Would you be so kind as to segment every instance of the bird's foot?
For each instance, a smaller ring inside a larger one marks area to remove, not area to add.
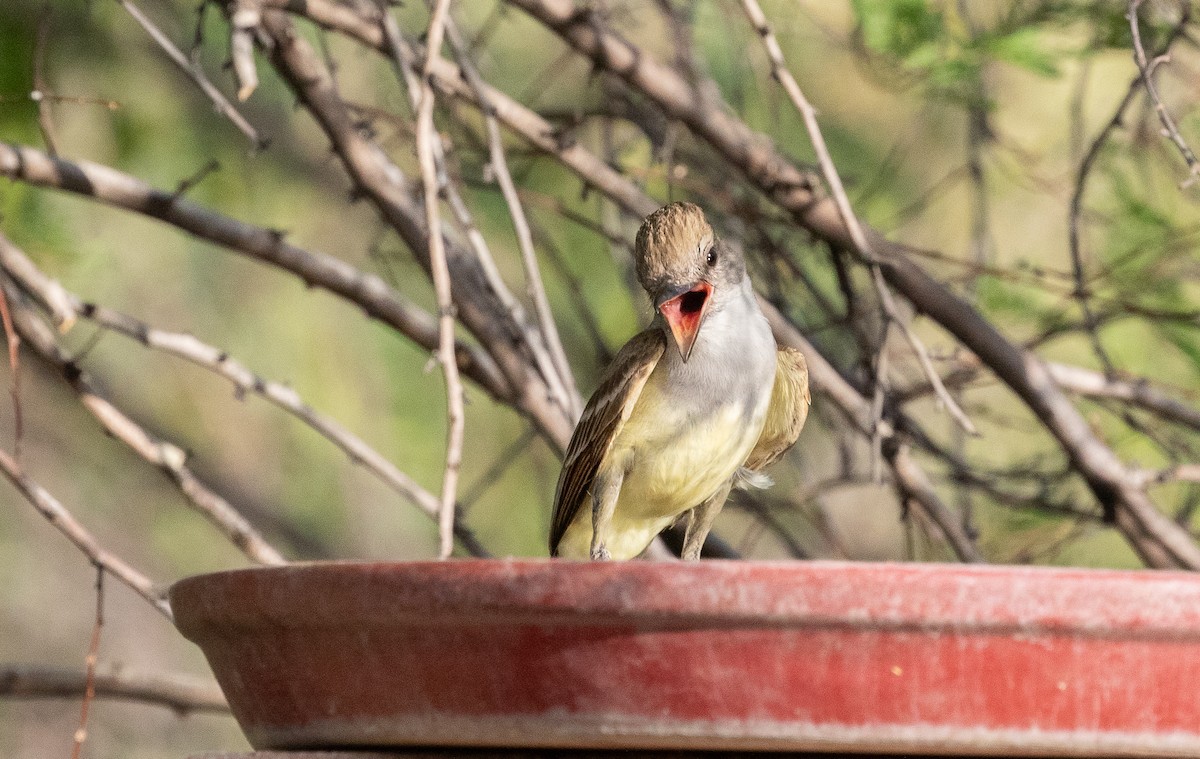
[[[611,554],[605,545],[599,544],[591,548],[591,560],[596,561],[606,561],[611,560]]]

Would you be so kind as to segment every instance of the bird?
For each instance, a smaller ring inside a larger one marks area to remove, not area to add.
[[[768,487],[771,480],[760,471],[795,444],[810,404],[807,366],[800,350],[778,348],[769,325],[759,307],[740,251],[717,237],[700,207],[689,202],[675,202],[659,209],[645,219],[635,238],[636,272],[656,311],[652,323],[625,344],[608,366],[573,431],[556,488],[549,543],[551,556],[574,559],[633,559],[643,552],[661,531],[686,514],[687,524],[682,559],[698,560],[706,538],[732,487]]]

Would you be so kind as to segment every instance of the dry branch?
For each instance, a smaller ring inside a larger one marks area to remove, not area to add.
[[[484,117],[491,169],[500,188],[513,223],[525,273],[529,298],[533,302],[539,325],[558,374],[562,381],[571,416],[577,419],[582,411],[582,405],[545,290],[534,248],[533,236],[521,202],[520,195],[510,172],[495,111],[486,93],[486,84],[470,60],[470,54],[453,21],[448,19],[447,36],[458,60],[464,77],[475,94],[475,101]],[[429,54],[426,65],[427,76],[438,58]]]
[[[1178,126],[1162,99],[1154,79],[1154,74],[1159,65],[1169,60],[1169,54],[1165,52],[1157,54],[1153,59],[1148,59],[1142,39],[1139,20],[1139,11],[1145,0],[1130,0],[1129,5],[1128,17],[1133,45],[1133,56],[1139,71],[1142,82],[1163,127],[1163,132],[1177,148],[1187,164],[1189,177],[1180,185],[1185,188],[1193,184],[1200,173],[1200,161],[1181,134]],[[1185,0],[1178,3],[1180,18],[1177,26],[1181,29],[1185,27],[1190,18],[1191,4]]]
[[[195,475],[187,464],[187,455],[184,450],[170,442],[157,438],[97,391],[91,379],[58,345],[51,330],[27,307],[18,306],[20,295],[6,278],[0,281],[9,300],[18,332],[34,352],[57,369],[85,407],[110,434],[122,442],[148,463],[164,472],[180,490],[189,504],[219,530],[232,543],[250,559],[260,564],[275,565],[286,563],[285,559],[245,518],[239,511]]]
[[[197,712],[228,714],[229,707],[218,687],[211,683],[179,675],[131,671],[124,668],[99,666],[94,673],[94,693],[96,698],[137,702],[166,707],[181,715]],[[0,664],[0,698],[23,698],[73,699],[82,697],[87,686],[87,673],[76,670],[30,665]]]
[[[743,7],[755,30],[761,38],[768,53],[774,78],[781,83],[795,107],[801,114],[824,176],[831,189],[841,219],[849,233],[855,247],[866,260],[888,322],[896,324],[918,358],[922,368],[939,398],[955,420],[968,434],[977,435],[977,430],[954,398],[948,392],[933,365],[927,349],[908,323],[901,317],[890,290],[884,281],[873,251],[849,200],[816,118],[816,111],[804,94],[785,63],[782,51],[757,0],[742,0]],[[883,353],[887,348],[887,323],[879,347],[880,355],[879,366],[885,366]],[[882,389],[884,371],[880,370],[876,388]],[[877,403],[876,419],[881,419],[882,405]]]
[[[149,348],[173,355],[209,370],[231,382],[239,395],[256,394],[295,417],[344,451],[354,462],[362,465],[400,495],[411,502],[436,521],[439,512],[438,499],[364,441],[333,419],[314,410],[293,388],[260,377],[227,352],[205,343],[191,335],[163,330],[149,325],[130,316],[102,306],[79,303],[78,310],[87,319],[107,329],[121,333]],[[487,551],[468,528],[456,520],[455,533],[469,553],[476,556],[487,556]]]
[[[437,346],[437,326],[435,318],[410,302],[378,276],[360,270],[342,260],[287,243],[282,232],[242,222],[199,205],[174,193],[154,188],[138,179],[109,167],[85,161],[72,162],[53,158],[33,148],[0,143],[0,175],[37,186],[48,187],[86,196],[111,206],[156,218],[200,238],[295,275],[309,286],[321,287],[362,308],[366,315],[384,322],[428,350]],[[457,349],[458,363],[465,373],[496,398],[508,398],[512,391],[493,360],[477,346],[459,342]]]
[[[96,566],[95,603],[95,615],[90,643],[85,661],[84,691],[81,703],[81,712],[79,725],[74,735],[71,759],[79,759],[84,744],[88,735],[87,729],[90,707],[96,692],[95,686],[99,647],[104,621],[104,581],[105,571],[103,567]]]
[[[437,355],[443,370],[447,399],[447,445],[439,516],[440,558],[449,559],[453,546],[453,527],[458,476],[461,465],[464,430],[464,413],[463,392],[453,351],[455,322],[454,305],[443,237],[439,232],[426,235],[431,273],[439,311],[439,343]],[[416,142],[422,182],[426,230],[440,230],[438,170],[435,164],[433,143],[439,138],[435,132],[433,118],[435,95],[429,80],[430,61],[441,47],[449,5],[449,0],[437,0],[432,12],[427,34],[428,52],[421,79],[417,111]]]
[[[499,302],[514,327],[522,332],[526,347],[532,355],[538,372],[546,383],[554,403],[573,419],[576,415],[572,410],[580,405],[568,367],[566,377],[561,376],[558,360],[552,356],[541,331],[527,320],[524,310],[503,279],[486,239],[474,221],[471,212],[452,178],[448,167],[442,140],[432,140],[433,155],[440,193],[448,203],[458,225],[466,238],[468,248],[475,254],[479,272],[483,275],[491,292]],[[429,60],[419,59],[402,35],[392,15],[384,12],[379,20],[388,45],[382,52],[390,52],[393,64],[408,90],[410,105],[415,113],[420,109],[420,95],[429,76],[424,65]]]
[[[149,578],[103,547],[89,531],[55,498],[34,480],[28,476],[22,466],[4,450],[0,448],[0,469],[9,480],[35,509],[71,541],[94,565],[101,567],[129,587],[170,621],[172,616],[169,604]]]
[[[357,129],[349,109],[336,90],[329,75],[312,47],[298,34],[287,17],[275,10],[264,13],[264,27],[271,40],[271,62],[305,107],[319,123],[356,186],[371,200],[382,216],[417,255],[418,262],[429,271],[427,230],[424,212],[407,178],[374,141]],[[534,421],[540,431],[560,450],[564,449],[574,423],[563,407],[555,403],[547,378],[537,370],[537,360],[527,342],[525,326],[513,322],[476,259],[453,240],[446,238],[447,260],[454,286],[454,301],[459,319],[483,345],[503,373],[512,391],[503,398]]]
[[[118,0],[123,7],[167,55],[199,88],[212,102],[218,112],[224,116],[257,147],[264,147],[265,141],[258,132],[209,79],[200,67],[194,62],[189,60],[161,29],[157,27],[141,9],[130,0]]]

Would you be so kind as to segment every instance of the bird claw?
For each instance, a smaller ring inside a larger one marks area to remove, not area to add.
[[[607,547],[602,544],[596,546],[591,549],[591,560],[596,561],[607,561],[611,559],[611,555]]]

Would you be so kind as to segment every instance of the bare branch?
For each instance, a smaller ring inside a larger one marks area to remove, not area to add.
[[[482,90],[495,115],[501,122],[538,148],[556,157],[575,172],[580,178],[613,199],[634,217],[641,218],[650,214],[660,205],[599,158],[577,143],[558,139],[556,128],[537,113],[501,91],[485,84]],[[269,5],[302,15],[320,25],[350,36],[386,55],[393,55],[383,31],[378,23],[364,18],[347,7],[328,0],[307,0],[302,8],[289,0],[264,0]],[[440,58],[433,63],[432,73],[441,89],[454,96],[478,106],[475,93],[458,66]]]
[[[1134,476],[1138,478],[1146,485],[1160,485],[1172,482],[1200,483],[1200,464],[1178,464],[1162,470],[1134,470]]]
[[[38,186],[54,188],[89,197],[112,206],[156,218],[193,235],[296,275],[308,285],[321,287],[361,307],[368,316],[388,324],[423,347],[433,350],[438,340],[436,319],[415,305],[379,277],[326,254],[308,251],[285,241],[282,232],[251,225],[223,215],[169,192],[151,187],[140,180],[108,167],[84,161],[72,162],[53,158],[31,148],[0,143],[0,175]],[[507,399],[513,392],[493,360],[477,346],[460,343],[457,348],[458,363],[465,373],[496,398]]]
[[[883,457],[888,461],[900,491],[923,509],[937,526],[960,560],[966,562],[983,562],[984,557],[953,512],[940,498],[926,474],[909,454],[908,446],[900,441],[888,420],[877,420],[871,402],[842,377],[808,340],[770,304],[759,300],[780,345],[799,349],[805,354],[811,382],[839,407],[860,433],[871,439],[877,433],[880,437]]]
[[[451,290],[451,278],[440,228],[437,168],[435,164],[433,143],[437,138],[433,125],[434,92],[429,82],[430,61],[441,47],[450,0],[436,0],[429,24],[427,57],[423,71],[417,115],[416,140],[423,187],[429,261],[440,315],[439,326],[439,361],[442,367],[446,386],[448,413],[447,451],[442,490],[439,522],[440,542],[439,558],[448,559],[453,548],[453,527],[458,476],[461,464],[464,429],[463,393],[453,352],[455,316]]]
[[[68,332],[74,324],[78,316],[70,295],[66,291],[61,284],[45,275],[27,256],[4,235],[0,233],[0,266],[24,292],[34,298],[50,315],[53,322],[63,334]]]
[[[93,683],[95,698],[137,702],[167,707],[181,715],[197,712],[228,714],[230,708],[216,684],[176,675],[132,671],[122,668],[101,665],[95,669]],[[0,664],[0,698],[36,698],[69,699],[82,697],[87,686],[88,673],[75,670],[28,665]]]
[[[522,256],[526,277],[528,294],[534,305],[540,328],[544,336],[558,374],[562,378],[572,417],[578,418],[583,408],[546,294],[535,252],[532,234],[506,159],[501,135],[494,109],[486,95],[486,85],[472,63],[469,54],[452,19],[448,19],[446,32],[462,71],[475,94],[475,100],[484,117],[491,166],[509,210]],[[432,55],[427,61],[427,67],[432,68],[433,60]]]
[[[405,175],[374,142],[358,130],[347,106],[333,87],[328,74],[312,49],[282,13],[273,10],[264,14],[264,27],[271,41],[271,62],[322,127],[353,181],[373,203],[387,223],[400,234],[426,271],[430,270],[428,231],[425,215]],[[538,368],[538,359],[527,338],[527,326],[515,322],[504,307],[480,265],[480,261],[447,238],[447,262],[454,285],[454,301],[459,319],[486,347],[508,381],[512,394],[501,397],[531,418],[559,451],[565,448],[573,424],[564,407],[555,403],[549,382]]]
[[[1135,404],[1163,418],[1200,432],[1200,410],[1187,405],[1161,391],[1145,380],[1139,379],[1128,380],[1108,377],[1102,373],[1075,366],[1058,363],[1048,363],[1048,367],[1056,382],[1068,391],[1088,397],[1110,398]]]
[[[88,320],[133,339],[149,348],[173,355],[209,370],[231,382],[239,395],[254,393],[291,414],[344,451],[356,463],[361,464],[399,494],[411,502],[436,521],[439,511],[438,498],[422,487],[367,443],[333,419],[316,411],[307,404],[293,388],[260,377],[225,351],[204,343],[192,335],[161,330],[127,315],[101,306],[80,303],[78,309]],[[486,556],[487,552],[470,530],[460,522],[455,523],[455,533],[469,553],[476,556]]]
[[[57,344],[50,329],[27,308],[17,306],[14,297],[20,294],[4,278],[1,282],[9,299],[17,329],[27,344],[41,357],[59,370],[68,384],[77,394],[81,403],[101,424],[106,430],[145,460],[165,473],[187,498],[187,502],[216,527],[251,560],[268,565],[284,564],[285,560],[234,507],[197,477],[187,465],[185,451],[170,442],[157,438],[96,391],[89,376],[74,363]]]
[[[475,256],[480,271],[486,279],[491,291],[506,311],[514,327],[521,330],[527,347],[554,400],[572,420],[577,416],[576,409],[582,404],[565,360],[559,361],[548,346],[553,334],[538,331],[527,319],[523,307],[512,294],[499,271],[486,240],[474,222],[469,209],[451,179],[441,140],[436,138],[433,142],[433,155],[440,191],[445,197]],[[405,82],[413,111],[419,113],[422,78],[429,79],[425,64],[433,65],[442,61],[441,57],[426,57],[423,62],[418,62],[417,55],[401,34],[391,13],[383,12],[380,21],[394,67]]]
[[[234,0],[232,12],[230,14],[230,52],[233,69],[239,85],[237,95],[238,101],[246,101],[257,88],[259,83],[254,58],[254,44],[253,33],[261,22],[261,8],[258,0]]]
[[[25,473],[21,465],[4,450],[0,448],[0,469],[8,479],[35,509],[63,534],[96,566],[101,567],[136,592],[168,620],[173,618],[168,602],[156,589],[155,584],[140,572],[101,546],[94,536],[54,497]]]
[[[50,107],[50,101],[46,96],[49,92],[46,80],[45,65],[52,15],[51,7],[48,2],[42,8],[39,15],[33,58],[33,88],[29,96],[36,102],[38,114],[38,123],[46,149],[51,156],[57,155],[57,140]]]
[[[197,64],[189,60],[177,46],[131,0],[118,0],[122,6],[142,27],[152,39],[167,55],[201,90],[213,103],[217,111],[224,116],[248,138],[258,148],[264,147],[266,142],[257,131],[234,107],[207,77]]]
[[[1130,83],[1124,96],[1115,110],[1113,115],[1090,144],[1079,165],[1076,175],[1069,207],[1068,222],[1068,242],[1071,259],[1074,289],[1071,295],[1079,302],[1084,318],[1084,328],[1093,346],[1093,350],[1108,374],[1113,374],[1115,368],[1099,337],[1101,321],[1091,304],[1093,294],[1088,283],[1081,237],[1081,220],[1083,199],[1089,177],[1104,146],[1115,130],[1123,123],[1126,112],[1133,101],[1143,80],[1140,72]],[[1156,59],[1167,54],[1177,39],[1183,35],[1189,15],[1185,9],[1183,17],[1166,38],[1161,49],[1155,55]],[[1136,24],[1136,12],[1131,10],[1131,22]]]
[[[1174,144],[1187,164],[1189,175],[1180,186],[1184,188],[1191,186],[1200,174],[1200,161],[1182,136],[1178,127],[1162,99],[1154,80],[1154,72],[1160,64],[1168,61],[1170,56],[1166,52],[1158,54],[1153,60],[1148,60],[1142,41],[1139,20],[1139,9],[1145,0],[1130,0],[1127,14],[1132,36],[1134,59],[1140,73],[1141,79],[1162,125],[1165,134]],[[1189,2],[1184,1],[1178,3],[1180,13],[1179,28],[1184,27],[1190,18],[1191,6]]]
[[[79,726],[75,732],[71,759],[79,759],[84,744],[88,735],[87,728],[90,706],[95,696],[95,680],[99,646],[104,622],[104,567],[96,566],[97,575],[95,589],[96,600],[95,605],[95,616],[90,643],[85,662],[85,678]]]
[[[11,373],[10,394],[12,400],[14,429],[13,456],[19,461],[21,457],[21,447],[23,436],[23,420],[20,383],[21,369],[19,351],[21,341],[14,324],[11,309],[6,292],[0,287],[0,322],[3,326],[6,340],[9,365]]]

